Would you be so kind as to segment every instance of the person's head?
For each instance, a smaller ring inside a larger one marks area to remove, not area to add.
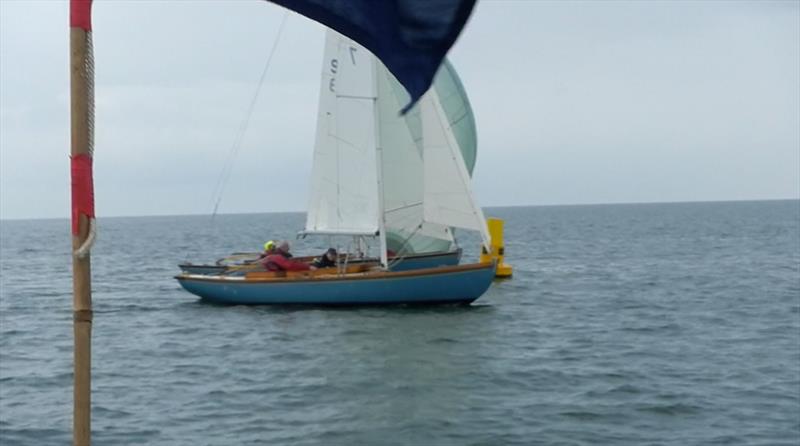
[[[290,247],[289,242],[285,240],[282,240],[278,246],[278,250],[284,253],[289,253]]]
[[[272,240],[268,240],[264,245],[264,250],[270,252],[268,251],[273,251],[275,248],[275,242]]]
[[[328,259],[332,261],[336,260],[337,256],[337,251],[333,248],[329,248],[326,252],[325,254]]]

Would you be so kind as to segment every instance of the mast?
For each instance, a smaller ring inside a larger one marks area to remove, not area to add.
[[[378,206],[378,221],[380,248],[380,260],[383,267],[388,269],[388,259],[386,235],[385,216],[384,190],[383,169],[383,157],[381,140],[380,135],[380,116],[378,100],[379,95],[378,86],[377,58],[373,56],[369,58],[371,64],[373,107],[373,120],[375,140],[377,178]]]
[[[94,99],[93,101],[94,73],[91,30],[91,0],[70,0],[71,140],[72,241],[73,253],[73,306],[74,362],[73,429],[73,445],[88,446],[91,441],[91,337],[92,322],[90,249],[94,236],[94,205],[92,168]]]

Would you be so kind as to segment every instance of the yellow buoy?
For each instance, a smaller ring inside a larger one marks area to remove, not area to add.
[[[485,248],[481,248],[480,262],[489,262],[495,260],[497,265],[496,272],[496,277],[501,278],[512,277],[512,266],[504,263],[503,220],[496,218],[487,218],[487,225],[491,240],[491,252],[487,252]]]

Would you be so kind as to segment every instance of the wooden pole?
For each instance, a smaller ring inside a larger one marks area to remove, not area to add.
[[[92,319],[91,286],[91,265],[88,250],[81,255],[77,255],[89,236],[91,221],[94,217],[91,160],[92,153],[93,71],[92,67],[90,14],[91,0],[70,0],[70,62],[71,84],[71,167],[72,189],[72,240],[73,254],[73,319],[74,341],[74,377],[73,442],[75,446],[89,446],[91,442],[91,341]]]

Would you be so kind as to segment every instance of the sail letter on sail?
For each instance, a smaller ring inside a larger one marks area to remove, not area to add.
[[[319,22],[351,38],[374,53],[405,87],[411,96],[411,103],[406,106],[406,110],[417,101],[430,86],[438,68],[446,54],[457,38],[466,22],[475,4],[474,0],[269,0]]]

